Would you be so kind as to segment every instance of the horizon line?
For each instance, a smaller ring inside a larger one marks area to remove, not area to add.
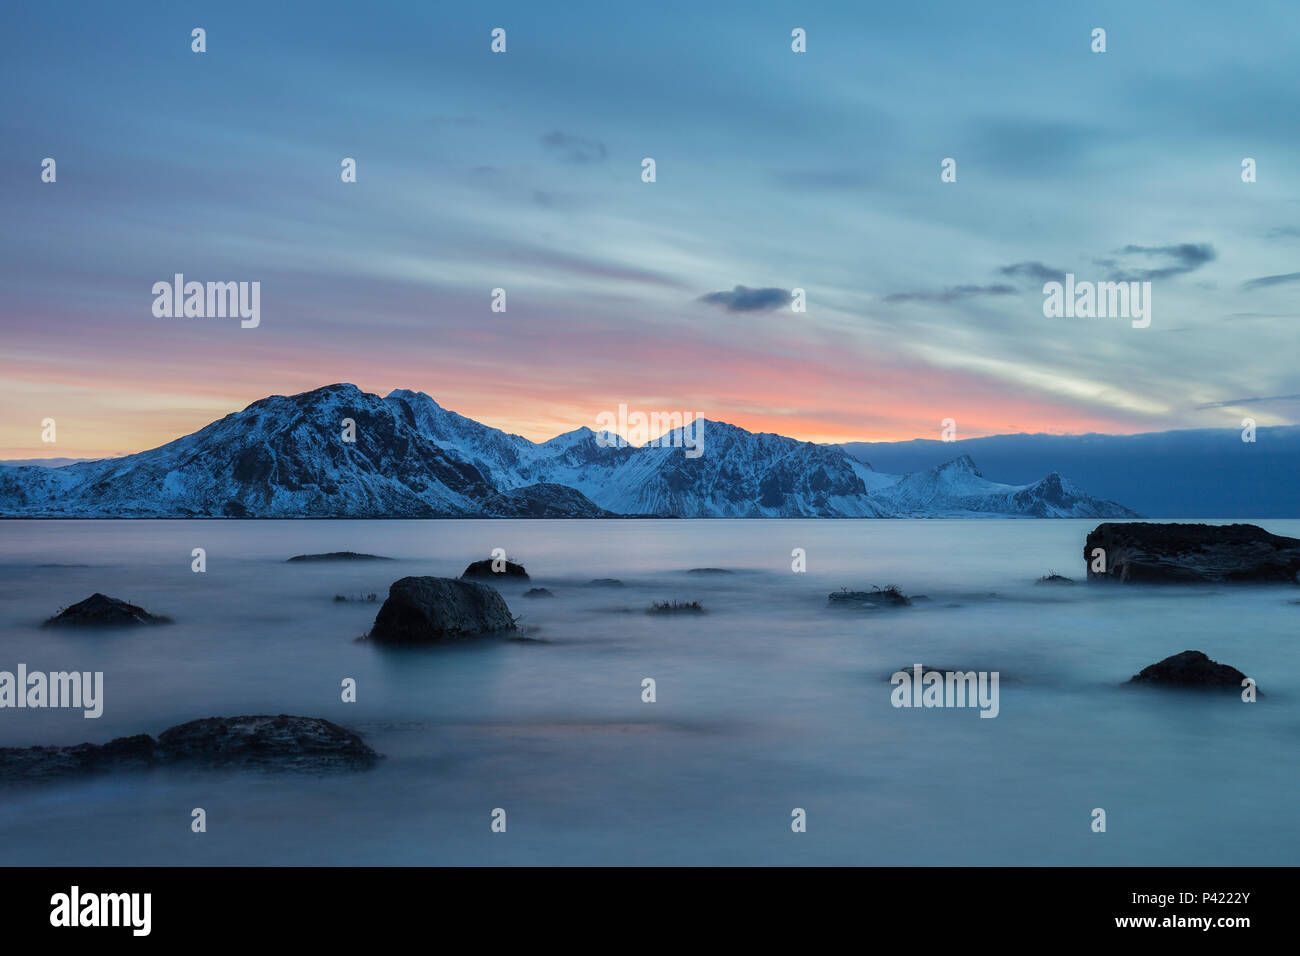
[[[55,460],[66,461],[68,465],[124,458],[152,451],[194,434],[226,417],[246,411],[254,405],[272,398],[293,398],[333,388],[346,387],[386,402],[396,392],[407,392],[425,396],[442,410],[499,432],[517,437],[534,445],[541,445],[560,437],[585,428],[594,433],[607,432],[627,441],[626,436],[609,429],[597,429],[582,423],[539,441],[451,409],[423,390],[397,386],[385,394],[370,392],[352,382],[334,382],[297,392],[267,394],[221,415],[190,431],[180,433],[158,444],[131,451],[85,457],[66,455],[33,455],[23,458],[0,450],[0,464],[21,468],[24,464]],[[1241,431],[1235,426],[1210,426],[1123,432],[1066,432],[1020,431],[992,432],[951,439],[917,436],[899,439],[856,439],[829,441],[817,441],[766,429],[756,430],[717,419],[706,418],[703,414],[677,410],[676,414],[689,415],[712,424],[724,425],[756,435],[771,435],[825,447],[843,447],[853,445],[897,445],[921,442],[952,444],[988,439],[1027,437],[1062,438],[1133,438],[1182,432],[1217,431]],[[645,447],[678,429],[669,429],[640,443],[627,443],[632,447]],[[1300,427],[1292,425],[1259,426],[1258,430]],[[658,408],[653,414],[670,414]]]

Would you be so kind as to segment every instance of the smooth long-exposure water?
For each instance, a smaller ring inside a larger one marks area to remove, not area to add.
[[[125,772],[52,785],[0,788],[0,864],[1291,864],[1300,856],[1294,796],[1300,777],[1299,588],[1086,586],[1082,542],[1096,521],[970,520],[614,520],[606,521],[0,521],[0,669],[104,671],[104,714],[96,721],[69,710],[0,709],[0,747],[104,741],[208,716],[275,712],[324,717],[360,732],[386,758],[373,771],[332,776],[186,771]],[[386,596],[389,583],[408,574],[454,575],[498,546],[526,565],[533,580],[498,586],[533,641],[487,638],[454,646],[396,650],[354,640],[368,630],[380,604],[333,601],[335,594]],[[999,716],[982,720],[977,709],[894,709],[888,675],[914,664],[1001,673]],[[1122,687],[1140,668],[1184,649],[1197,649],[1256,678],[1260,701]],[[98,590],[176,619],[167,627],[105,632],[42,631],[40,621]],[[901,609],[860,610],[828,606],[829,591],[892,584],[929,599]],[[285,564],[294,554],[348,550],[389,556],[393,562]],[[705,615],[646,615],[660,600],[701,600]],[[1073,587],[1035,584],[1050,568],[1076,579]],[[1271,532],[1300,536],[1300,521],[1267,521]],[[191,809],[207,810],[208,832],[191,833]],[[792,809],[807,810],[807,833],[791,832]],[[358,702],[342,703],[340,682],[356,679]],[[194,547],[206,549],[207,573],[190,571]],[[507,832],[491,833],[491,812],[507,810]],[[1091,832],[1092,811],[1107,810],[1107,833]],[[642,702],[642,678],[656,679],[657,701]],[[807,573],[792,572],[792,549],[805,549]],[[554,599],[523,599],[531,586],[549,587]],[[589,587],[591,578],[621,578],[623,587]],[[687,574],[698,567],[726,568],[734,574]]]

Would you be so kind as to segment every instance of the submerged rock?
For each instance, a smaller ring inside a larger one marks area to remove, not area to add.
[[[373,640],[383,643],[432,643],[456,640],[494,632],[515,630],[515,622],[503,597],[494,589],[473,581],[425,576],[405,577],[391,585],[389,595],[377,615],[369,636]]]
[[[553,593],[546,588],[542,587],[534,587],[524,592],[523,597],[530,598],[554,597]]]
[[[1039,578],[1035,583],[1040,584],[1074,584],[1073,580],[1054,571],[1049,571],[1049,573]]]
[[[393,559],[387,557],[370,554],[346,551],[325,553],[297,555],[287,559],[286,563],[299,562],[325,562],[348,561],[388,561]]]
[[[732,574],[736,573],[728,569],[707,567],[689,569],[686,573],[693,574],[722,575]]]
[[[673,601],[653,602],[646,613],[654,614],[701,613],[705,613],[705,609],[699,601]]]
[[[897,607],[910,605],[912,601],[895,586],[891,585],[883,588],[877,586],[871,591],[851,591],[846,588],[828,594],[828,602],[834,605],[845,606],[868,606],[872,607],[885,606]]]
[[[144,734],[112,740],[102,745],[87,743],[63,747],[0,748],[0,781],[8,783],[40,782],[113,771],[145,769],[160,766],[180,765],[205,769],[238,768],[316,772],[365,769],[375,763],[380,756],[353,733],[324,719],[282,715],[270,716],[213,717],[192,721],[164,731],[157,740]]]
[[[1202,524],[1134,522],[1101,524],[1088,535],[1083,552],[1089,580],[1101,579],[1129,582],[1173,583],[1186,582],[1267,582],[1296,583],[1300,567],[1300,539],[1274,535],[1257,526],[1248,524],[1217,526]],[[1093,571],[1096,549],[1104,551],[1105,571]]]
[[[55,616],[45,621],[43,626],[70,627],[114,627],[171,623],[171,618],[152,614],[140,607],[97,592],[90,597],[65,609]]]
[[[26,748],[0,748],[0,782],[33,782],[65,778],[84,774],[124,769],[137,769],[152,766],[155,761],[155,740],[144,734],[115,739],[103,745],[84,743],[72,746],[42,746]]]
[[[1131,678],[1129,683],[1201,689],[1215,689],[1241,692],[1246,675],[1233,667],[1215,662],[1199,651],[1187,650],[1150,665]]]
[[[501,571],[496,571],[492,568],[496,559],[486,559],[473,562],[462,573],[461,578],[472,579],[499,579],[505,577],[528,579],[529,576],[522,565],[506,560]]]
[[[587,581],[587,586],[604,587],[622,587],[624,583],[620,580],[611,578],[600,578]]]

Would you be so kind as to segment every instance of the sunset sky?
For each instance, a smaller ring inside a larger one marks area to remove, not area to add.
[[[238,3],[187,4],[8,6],[0,16],[1,130],[0,458],[114,456],[157,446],[263,397],[346,381],[382,395],[399,386],[427,392],[447,408],[538,441],[594,421],[604,409],[676,410],[817,442],[938,437],[941,419],[954,418],[960,438],[1008,432],[1130,432],[1299,421],[1300,87],[1294,80],[1300,6],[1089,4],[689,4],[375,3],[344,5]],[[1045,319],[1042,282],[1069,270],[1081,280],[1151,280],[1152,325],[1135,330],[1126,319]],[[237,319],[154,317],[152,286],[178,273],[188,280],[261,282],[261,326],[242,330]],[[207,29],[207,53],[191,53],[191,28]],[[1107,53],[1090,52],[1092,28],[1107,29]],[[340,182],[342,158],[357,159],[357,183]],[[806,290],[807,313],[791,312],[788,290]],[[489,51],[493,27],[507,30],[507,53]],[[957,183],[939,181],[944,157],[957,159]],[[791,52],[792,28],[806,29],[808,53]],[[58,421],[57,443],[40,442],[44,418]],[[1242,158],[1256,159],[1258,182],[1242,183]],[[43,158],[57,160],[57,183],[40,181]],[[489,310],[495,287],[507,289],[507,312]],[[657,182],[641,182],[642,158],[656,160]]]

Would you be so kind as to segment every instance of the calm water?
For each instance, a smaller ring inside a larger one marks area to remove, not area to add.
[[[1050,569],[1083,578],[1082,541],[1096,521],[769,521],[0,522],[0,669],[104,671],[105,711],[98,721],[69,710],[0,710],[0,747],[74,743],[162,729],[201,716],[283,712],[328,718],[358,731],[387,758],[373,772],[339,776],[185,773],[123,774],[36,789],[0,789],[0,863],[71,864],[1295,864],[1300,861],[1300,819],[1293,799],[1300,779],[1299,589],[1050,587],[1032,583]],[[486,640],[458,646],[399,651],[353,641],[371,624],[379,604],[334,603],[334,594],[380,593],[404,574],[454,575],[498,546],[526,564],[534,580],[499,588],[537,641]],[[982,720],[975,709],[893,709],[888,674],[914,663],[1002,673],[1000,716]],[[1119,687],[1141,667],[1184,649],[1198,649],[1253,676],[1265,695],[1258,704]],[[176,618],[174,626],[105,634],[40,631],[39,621],[98,590]],[[827,606],[828,591],[890,583],[931,600],[894,611],[848,611]],[[341,550],[388,554],[394,563],[284,564],[292,554]],[[662,618],[643,613],[653,600],[702,600],[709,614]],[[1108,833],[1090,832],[1092,808],[1108,810]],[[190,832],[191,808],[207,810],[208,833]],[[1269,531],[1300,536],[1300,521],[1267,521]],[[190,572],[191,548],[207,549],[207,573]],[[807,833],[790,832],[793,807],[808,811]],[[490,833],[490,813],[506,808],[508,832]],[[658,702],[641,702],[641,679],[656,678]],[[791,549],[806,549],[807,573],[791,573]],[[357,679],[358,702],[339,700],[344,677]],[[528,585],[550,587],[554,600],[521,598]],[[585,587],[595,577],[619,577],[624,588]],[[687,575],[693,567],[727,567],[733,575]]]

